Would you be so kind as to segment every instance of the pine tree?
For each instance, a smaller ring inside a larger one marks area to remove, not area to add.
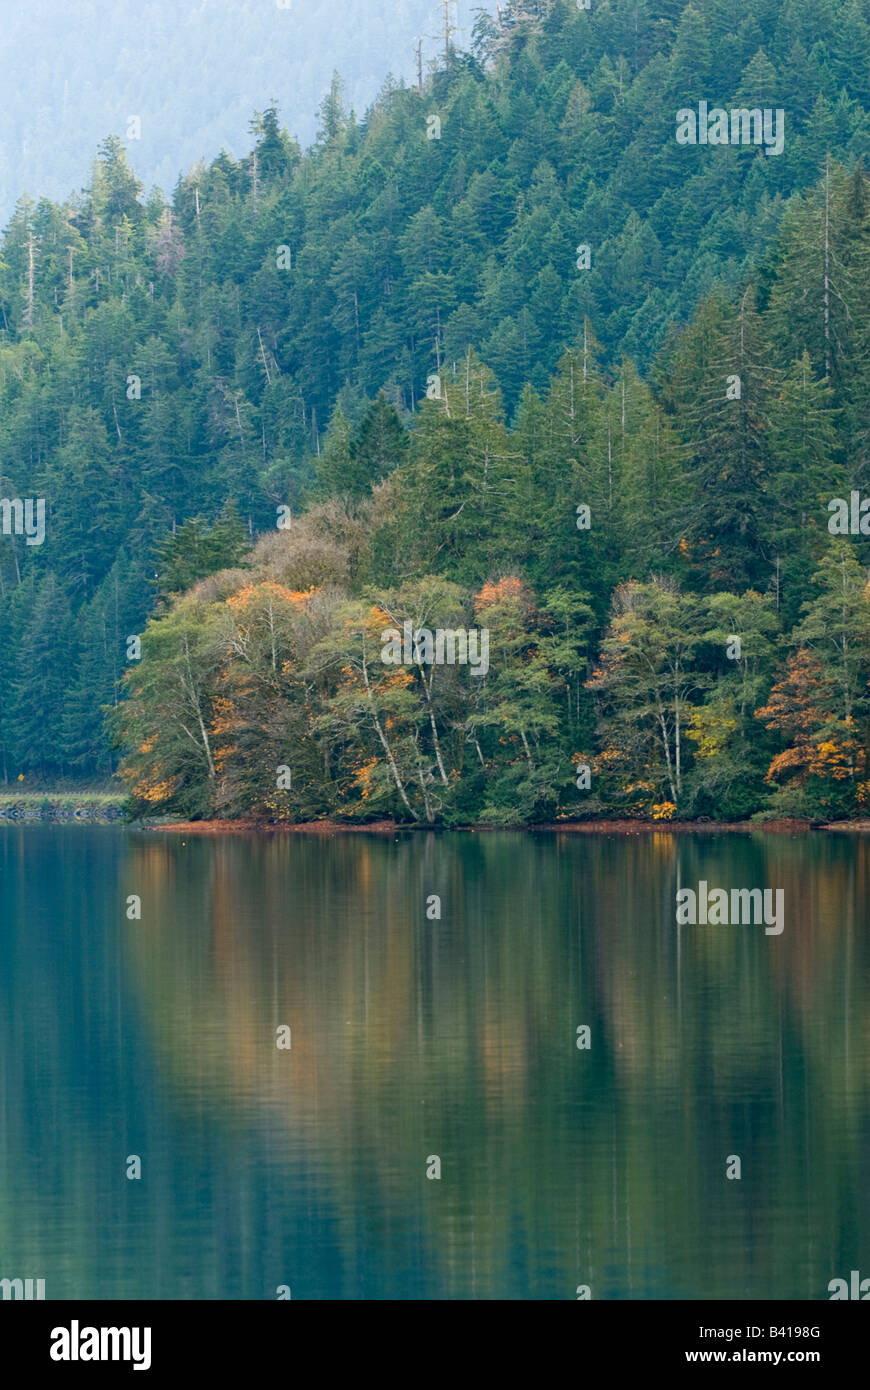
[[[17,673],[12,684],[12,711],[9,728],[17,768],[45,776],[60,776],[66,771],[66,760],[58,732],[62,727],[65,694],[69,670],[75,668],[78,641],[68,600],[53,574],[48,574],[33,590],[32,608],[17,640]]]

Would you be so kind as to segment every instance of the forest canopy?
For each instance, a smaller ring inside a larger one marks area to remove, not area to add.
[[[864,814],[870,789],[870,604],[867,587],[870,420],[870,70],[867,5],[770,1],[738,24],[721,0],[691,5],[524,3],[478,18],[471,53],[450,49],[420,87],[389,84],[361,120],[347,112],[338,78],[322,103],[318,140],[303,153],[269,104],[253,118],[250,154],[196,165],[166,200],[143,192],[115,138],[102,144],[89,189],[66,204],[21,202],[0,249],[0,497],[46,499],[45,542],[0,533],[0,777],[40,782],[121,772],[136,813],[286,819],[395,817],[409,822],[510,824],[592,816],[743,818],[757,813],[832,818]],[[678,145],[675,113],[698,102],[785,111],[784,149]],[[487,632],[488,668],[383,658],[385,632]]]

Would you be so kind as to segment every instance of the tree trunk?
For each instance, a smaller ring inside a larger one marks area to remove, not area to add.
[[[434,811],[432,810],[426,788],[424,775],[421,767],[418,771],[418,778],[420,782],[421,790],[428,824],[433,824],[435,819]]]
[[[668,779],[672,800],[676,803],[678,798],[674,783],[670,743],[664,714],[660,707],[658,714],[666,759]]]
[[[520,734],[530,770],[534,772],[534,766],[525,731],[520,728]]]
[[[184,644],[185,659],[187,670],[186,690],[200,730],[202,744],[206,757],[208,769],[209,779],[214,781],[216,774],[208,734],[202,715],[201,705],[191,664],[188,640],[185,636]]]
[[[374,726],[382,746],[394,779],[395,784],[403,802],[412,818],[417,819],[408,799],[391,749],[381,726],[374,701],[369,680],[365,656],[363,656],[362,665],[362,670],[365,687],[370,706],[370,711]]]
[[[431,687],[434,676],[430,676],[428,684],[422,663],[417,662],[426,699],[429,719],[432,733],[435,756],[443,786],[449,786],[449,781],[445,769],[442,756],[439,737],[433,709],[431,694]]]

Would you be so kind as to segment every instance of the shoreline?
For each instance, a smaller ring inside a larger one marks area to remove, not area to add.
[[[426,832],[494,833],[504,831],[529,833],[608,834],[612,835],[749,833],[756,832],[791,834],[840,830],[870,832],[870,820],[825,824],[817,824],[796,820],[780,819],[761,823],[694,821],[653,822],[637,820],[570,821],[510,826],[476,825],[451,827],[411,825],[385,820],[357,824],[328,820],[296,823],[214,820],[157,824],[143,822],[130,824],[132,829],[193,836],[287,834],[330,835],[343,834],[373,834],[381,836]]]

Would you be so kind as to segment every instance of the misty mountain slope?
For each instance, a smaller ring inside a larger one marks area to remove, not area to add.
[[[147,188],[156,184],[169,194],[182,171],[225,148],[240,156],[247,147],[250,116],[274,97],[290,128],[305,146],[316,136],[316,111],[335,69],[346,82],[348,103],[360,111],[373,100],[388,72],[411,78],[416,72],[416,39],[423,34],[426,62],[441,48],[441,9],[438,0],[391,0],[389,6],[365,0],[280,0],[116,0],[78,0],[73,6],[62,0],[5,0],[0,25],[0,62],[4,75],[4,97],[0,113],[0,224],[5,224],[19,196],[64,198],[87,182],[94,150],[109,133],[124,138],[132,166]],[[141,119],[141,139],[127,139],[128,119],[135,114]],[[458,19],[470,27],[471,8],[463,3]]]

